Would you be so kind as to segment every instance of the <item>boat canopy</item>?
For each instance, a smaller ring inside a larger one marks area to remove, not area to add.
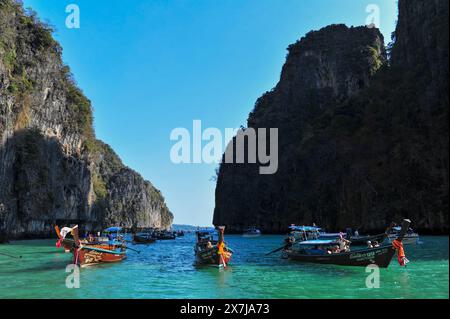
[[[307,241],[303,241],[298,244],[300,245],[327,245],[336,243],[336,241],[334,240],[309,240]]]
[[[109,233],[115,232],[119,232],[122,231],[122,227],[109,227],[111,228],[107,228],[104,232]]]
[[[322,232],[321,237],[340,237],[342,234],[342,236],[346,234],[339,232],[341,233],[323,233]]]
[[[298,226],[293,225],[289,226],[290,229],[296,231],[309,231],[311,232],[316,231],[320,231],[321,229],[321,228],[313,226]]]

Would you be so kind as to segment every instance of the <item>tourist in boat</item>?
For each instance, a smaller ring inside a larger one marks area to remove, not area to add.
[[[373,246],[371,242],[372,241],[367,241],[367,247],[369,248],[373,248]]]
[[[93,234],[90,233],[88,237],[88,241],[89,243],[93,243],[95,239],[93,235]]]
[[[339,244],[339,248],[340,252],[346,252],[350,250],[349,245],[350,245],[350,241],[342,237],[344,236],[340,235]]]
[[[333,246],[332,251],[332,253],[340,253],[340,249],[338,245],[334,245],[336,246]]]
[[[357,230],[355,230],[354,235],[354,237],[358,238],[359,236],[359,231]]]
[[[208,250],[209,249],[212,249],[213,247],[213,246],[211,242],[212,241],[208,241],[206,246]]]
[[[373,248],[380,247],[379,243],[377,242],[379,241],[374,241],[373,244]]]
[[[285,240],[287,250],[288,249],[294,245],[295,241],[295,237],[290,235],[291,236],[288,236]]]

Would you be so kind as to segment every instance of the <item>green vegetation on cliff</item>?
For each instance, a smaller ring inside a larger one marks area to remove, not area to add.
[[[12,238],[48,236],[53,233],[53,224],[58,223],[63,224],[78,223],[82,229],[98,230],[106,226],[114,225],[146,227],[169,227],[173,219],[159,191],[137,173],[125,166],[110,146],[96,139],[93,123],[93,112],[91,102],[77,85],[69,67],[62,62],[62,49],[52,36],[52,28],[40,21],[31,9],[23,10],[21,2],[13,0],[0,0],[0,159],[0,239],[8,236]]]

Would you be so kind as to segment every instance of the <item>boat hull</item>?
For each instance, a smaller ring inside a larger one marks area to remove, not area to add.
[[[120,262],[126,258],[126,250],[113,247],[109,247],[107,250],[107,245],[92,245],[88,247],[82,247],[73,251],[74,257],[74,262],[82,267],[102,263],[109,263]]]
[[[367,266],[371,264],[375,264],[381,268],[387,268],[389,265],[395,253],[395,249],[390,245],[386,245],[375,248],[367,249],[335,254],[317,255],[306,255],[293,251],[287,252],[287,256],[289,259],[301,262],[323,264],[330,264],[346,266]]]
[[[149,237],[143,236],[139,236],[135,235],[134,237],[133,235],[133,242],[136,244],[149,244],[154,243],[156,242],[156,238]]]
[[[223,265],[225,261],[225,265],[227,265],[231,259],[232,255],[233,254],[229,251],[224,251],[222,255],[222,259],[221,257],[218,253],[218,249],[215,247],[210,249],[204,250],[196,250],[196,262],[197,264],[208,265],[223,266]],[[223,257],[223,262],[222,260]]]
[[[62,246],[65,252],[66,253],[67,253],[71,252],[74,246],[74,240],[68,239],[63,239],[61,242],[61,246]]]

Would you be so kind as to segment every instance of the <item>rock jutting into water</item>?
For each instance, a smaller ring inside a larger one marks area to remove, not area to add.
[[[214,225],[227,225],[227,232],[242,231],[253,224],[265,232],[283,232],[289,224],[317,224],[331,230],[342,230],[349,226],[367,231],[380,231],[388,222],[411,218],[419,231],[448,232],[448,195],[449,191],[448,166],[448,0],[424,1],[400,0],[398,25],[386,55],[382,34],[375,28],[363,27],[349,28],[343,25],[332,25],[308,34],[288,49],[289,53],[278,84],[258,100],[248,119],[248,128],[275,127],[279,129],[279,168],[275,175],[260,175],[255,164],[221,164],[217,180]]]
[[[0,239],[46,237],[53,233],[54,223],[67,224],[78,223],[87,230],[97,230],[110,225],[119,225],[125,227],[170,227],[173,217],[166,205],[160,191],[134,171],[124,166],[120,159],[108,145],[96,139],[92,123],[93,119],[91,104],[76,85],[68,67],[63,64],[61,57],[62,48],[52,37],[50,28],[38,20],[33,12],[25,12],[17,1],[10,0],[0,0]]]

